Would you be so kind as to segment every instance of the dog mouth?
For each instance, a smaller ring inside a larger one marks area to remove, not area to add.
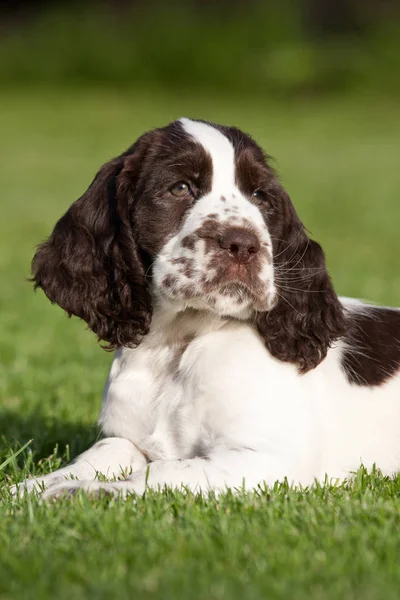
[[[223,260],[218,256],[213,256],[211,261],[199,268],[194,261],[189,261],[183,257],[175,258],[170,268],[162,273],[162,278],[159,284],[159,293],[167,300],[175,300],[184,302],[189,306],[201,307],[225,314],[230,311],[234,314],[248,310],[268,310],[271,302],[271,292],[273,292],[273,283],[265,271],[263,262],[253,260],[250,264]]]
[[[240,302],[256,302],[256,295],[252,291],[249,286],[242,282],[238,281],[231,281],[223,284],[218,290],[219,294],[225,297],[228,297]]]

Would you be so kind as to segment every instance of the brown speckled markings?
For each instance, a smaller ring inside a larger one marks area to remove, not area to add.
[[[214,218],[212,219],[206,219],[200,227],[192,233],[184,237],[181,243],[182,247],[190,250],[194,250],[197,242],[200,240],[205,240],[206,242],[205,248],[208,253],[212,248],[212,247],[218,243],[219,229],[219,222]]]
[[[194,259],[186,257],[181,257],[170,260],[170,263],[174,265],[179,265],[180,267],[178,270],[179,272],[189,279],[193,277],[196,269],[195,267],[195,263]]]
[[[195,273],[195,269],[193,265],[194,264],[193,262],[190,264],[188,264],[181,269],[180,268],[180,273],[182,273],[186,278],[191,279],[193,278]]]
[[[181,295],[186,299],[190,299],[195,297],[198,296],[198,291],[195,285],[185,284],[181,286],[179,290]]]
[[[181,242],[182,247],[190,250],[194,250],[197,239],[198,239],[196,235],[192,234],[189,234],[183,238]]]
[[[363,386],[378,386],[383,384],[400,370],[400,338],[394,334],[400,330],[400,310],[373,306],[356,307],[349,307],[349,329],[344,339],[345,347],[342,357],[342,366],[350,383]]]
[[[180,257],[178,258],[174,258],[170,260],[170,263],[176,265],[186,265],[189,263],[187,262],[192,262],[192,259],[185,257]]]
[[[170,274],[166,276],[165,276],[162,282],[162,285],[167,288],[175,287],[178,282],[178,278],[177,277]]]

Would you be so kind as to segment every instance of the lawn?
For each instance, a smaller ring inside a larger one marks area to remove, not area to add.
[[[358,96],[274,103],[253,95],[235,99],[181,92],[167,95],[156,90],[141,93],[70,90],[35,91],[22,89],[2,92],[0,100],[0,198],[0,465],[32,438],[31,445],[0,469],[0,599],[100,598],[243,599],[398,599],[400,592],[400,479],[391,480],[360,471],[353,484],[299,491],[278,485],[253,497],[227,495],[217,500],[169,493],[127,501],[75,499],[45,506],[33,497],[18,501],[9,499],[6,486],[30,473],[48,472],[86,448],[97,436],[95,424],[100,404],[102,387],[112,357],[98,347],[93,335],[77,319],[69,320],[40,293],[34,294],[27,279],[34,246],[49,234],[55,221],[86,188],[100,164],[127,147],[141,132],[184,115],[234,124],[253,134],[274,160],[306,226],[323,245],[336,289],[343,295],[356,296],[387,304],[400,304],[400,272],[399,265],[400,180],[398,149],[400,134],[400,105],[391,99]]]

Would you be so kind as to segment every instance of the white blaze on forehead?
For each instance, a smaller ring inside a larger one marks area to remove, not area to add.
[[[211,125],[186,118],[182,118],[180,121],[185,131],[197,142],[202,145],[211,157],[213,166],[213,171],[212,190],[227,194],[235,188],[235,158],[234,147],[227,137],[217,129]]]

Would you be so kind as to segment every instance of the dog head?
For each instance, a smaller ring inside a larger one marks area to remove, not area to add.
[[[235,128],[182,118],[163,128],[146,133],[124,153],[104,165],[84,195],[74,203],[56,225],[50,239],[40,246],[33,260],[33,276],[36,287],[41,287],[52,302],[56,302],[71,315],[78,315],[111,348],[137,345],[150,329],[153,305],[166,306],[178,312],[191,308],[254,323],[272,355],[282,360],[296,363],[303,372],[315,367],[324,357],[330,344],[342,334],[344,326],[342,307],[331,285],[320,246],[309,238],[288,196],[259,146],[247,135]]]

